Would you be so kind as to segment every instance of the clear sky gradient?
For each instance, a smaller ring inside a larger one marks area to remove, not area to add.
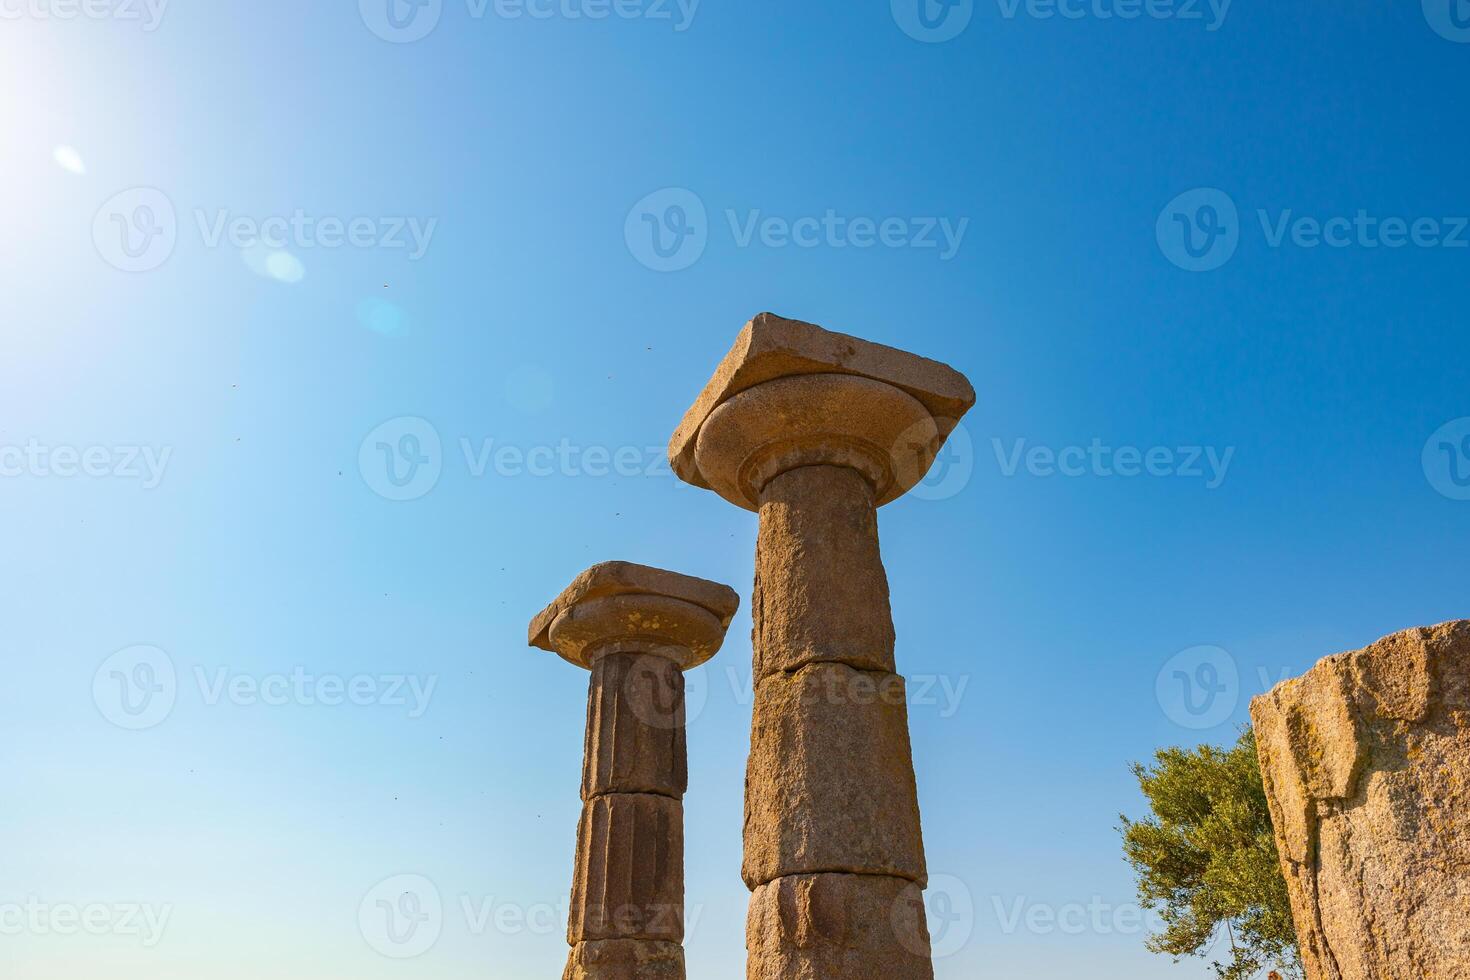
[[[1469,155],[1470,10],[1464,4],[1084,3],[758,3],[600,0],[256,3],[0,0],[0,508],[5,520],[0,974],[27,979],[531,980],[560,974],[578,792],[586,675],[525,645],[525,623],[585,565],[620,557],[732,583],[745,601],[723,652],[693,679],[687,824],[690,976],[705,980],[743,977],[742,772],[748,743],[753,516],[677,481],[659,463],[670,432],[746,319],[767,309],[942,359],[969,375],[979,400],[934,480],[879,515],[911,715],[942,980],[1025,976],[1203,980],[1209,968],[1147,954],[1115,825],[1142,805],[1126,766],[1161,745],[1232,740],[1251,696],[1319,659],[1402,628],[1465,616],[1470,505]]]

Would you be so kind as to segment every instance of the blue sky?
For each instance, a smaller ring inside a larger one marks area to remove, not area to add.
[[[1145,952],[1114,825],[1141,805],[1125,766],[1161,745],[1232,739],[1250,697],[1328,654],[1403,628],[1465,616],[1466,566],[1452,545],[1470,530],[1467,132],[1470,10],[1440,2],[1352,5],[983,2],[917,5],[444,0],[418,10],[352,2],[66,6],[66,0],[0,0],[0,269],[0,502],[7,530],[4,716],[9,734],[1,815],[0,971],[39,980],[106,968],[119,979],[554,977],[563,963],[586,676],[524,645],[525,622],[583,566],[613,557],[661,565],[733,584],[749,602],[755,517],[678,482],[658,463],[670,432],[746,318],[767,309],[943,359],[968,374],[980,397],[942,473],[879,515],[910,708],[929,863],[942,896],[939,978],[1090,975],[1104,980],[1208,977]],[[694,679],[687,855],[692,977],[742,977],[741,791],[749,721],[749,614],[741,610],[722,654]],[[375,925],[376,899],[409,880],[432,906],[414,958]]]

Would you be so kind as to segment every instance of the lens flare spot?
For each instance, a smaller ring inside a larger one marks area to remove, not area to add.
[[[266,270],[270,277],[284,283],[298,283],[304,278],[305,272],[304,266],[294,255],[284,251],[273,251],[266,258]]]
[[[389,336],[400,333],[404,327],[404,312],[394,304],[375,298],[367,298],[357,305],[357,319],[366,328],[382,335]]]
[[[76,149],[69,145],[62,144],[55,147],[52,154],[54,162],[63,169],[78,176],[85,175],[86,169],[84,162]]]

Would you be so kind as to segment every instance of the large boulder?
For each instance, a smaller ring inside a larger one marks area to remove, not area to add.
[[[1284,682],[1251,703],[1264,781],[1308,980],[1463,980],[1470,977],[1470,620],[1396,633],[1360,650],[1328,657],[1300,678]]]

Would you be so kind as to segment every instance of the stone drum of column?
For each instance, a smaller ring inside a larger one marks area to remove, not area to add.
[[[752,602],[756,677],[793,671],[812,663],[843,663],[861,670],[893,672],[895,635],[889,609],[889,587],[879,552],[877,518],[872,488],[860,471],[842,466],[805,466],[786,471],[767,482],[760,496],[756,586]]]
[[[752,614],[755,707],[746,783],[744,880],[753,893],[747,923],[747,975],[753,980],[928,980],[933,977],[922,893],[927,879],[903,680],[895,671],[895,635],[878,539],[876,507],[899,497],[923,478],[945,438],[975,399],[967,380],[943,364],[766,313],[748,324],[670,443],[671,464],[682,478],[760,515]]]
[[[665,571],[621,563],[606,563],[585,571],[530,626],[530,642],[590,670],[579,825],[568,929],[569,954],[564,980],[684,980],[683,796],[688,786],[683,671],[708,659],[718,648],[739,600],[729,588]]]
[[[1251,704],[1261,766],[1307,980],[1463,980],[1470,975],[1470,620],[1394,633],[1362,650],[1328,657],[1300,678],[1284,682]]]
[[[593,664],[589,686],[582,794],[584,801],[611,792],[656,794],[680,799],[687,790],[687,757],[684,718],[684,676],[678,665],[661,656],[633,653],[615,653],[602,656]]]
[[[683,938],[683,817],[681,800],[650,794],[608,793],[586,802],[580,823],[568,935],[570,945],[594,939],[641,939],[680,942]]]

